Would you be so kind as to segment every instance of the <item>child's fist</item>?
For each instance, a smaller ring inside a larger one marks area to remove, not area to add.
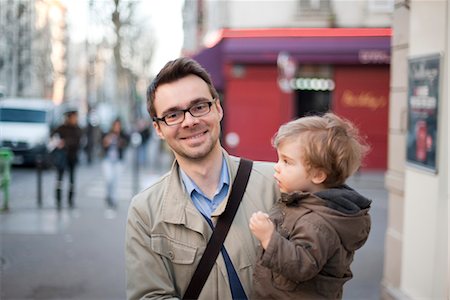
[[[268,214],[259,211],[252,214],[249,222],[249,226],[252,232],[255,236],[260,242],[263,248],[266,249],[270,241],[271,236],[274,230],[274,225],[270,219]]]

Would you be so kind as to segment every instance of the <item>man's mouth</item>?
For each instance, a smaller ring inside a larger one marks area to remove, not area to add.
[[[183,140],[194,140],[198,138],[199,138],[205,134],[206,134],[207,131],[203,131],[205,132],[202,132],[192,135],[185,137],[180,138]]]

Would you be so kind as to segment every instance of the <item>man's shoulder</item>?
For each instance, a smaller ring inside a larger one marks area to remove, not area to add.
[[[255,169],[262,172],[268,172],[273,174],[274,172],[274,168],[275,164],[274,162],[260,161],[254,161],[254,169]]]
[[[152,182],[148,187],[144,189],[133,197],[133,202],[139,202],[151,200],[153,198],[162,196],[168,185],[170,175],[170,171],[169,173],[164,174],[158,178],[153,178]]]
[[[263,178],[264,180],[268,180],[273,181],[274,167],[275,163],[271,162],[254,160],[253,163],[252,172],[252,176],[257,176]],[[242,157],[238,157],[230,155],[229,159],[235,164],[236,170],[238,165],[241,158]]]
[[[254,161],[253,164],[253,168],[252,172],[271,180],[272,181],[273,181],[274,167],[275,164],[273,162],[259,161]]]

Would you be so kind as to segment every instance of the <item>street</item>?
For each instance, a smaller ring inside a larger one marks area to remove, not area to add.
[[[55,208],[53,189],[55,181],[54,170],[44,170],[42,174],[42,208],[37,207],[37,173],[35,168],[13,168],[10,205],[10,212],[0,214],[1,233],[0,246],[1,271],[0,290],[0,298],[6,300],[37,299],[77,299],[82,300],[125,299],[124,246],[124,236],[127,207],[136,189],[140,190],[157,179],[166,167],[153,171],[149,168],[141,168],[138,178],[135,174],[129,158],[119,188],[119,207],[116,215],[107,214],[104,196],[105,190],[100,161],[91,165],[81,164],[77,174],[76,210],[68,210],[64,201],[63,208],[59,213]],[[351,178],[349,184],[373,200],[371,213],[373,222],[372,229],[368,242],[356,255],[353,266],[354,278],[344,286],[344,299],[379,299],[379,285],[382,275],[387,196],[384,186],[384,177],[382,173],[362,173]],[[133,183],[137,181],[139,186]]]

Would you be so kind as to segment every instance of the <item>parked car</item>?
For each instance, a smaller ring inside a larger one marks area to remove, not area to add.
[[[56,125],[56,108],[52,101],[47,99],[21,98],[7,98],[0,101],[0,147],[6,147],[12,150],[14,154],[13,164],[36,164],[39,154],[45,163],[48,156],[47,145],[49,141],[52,127]]]

